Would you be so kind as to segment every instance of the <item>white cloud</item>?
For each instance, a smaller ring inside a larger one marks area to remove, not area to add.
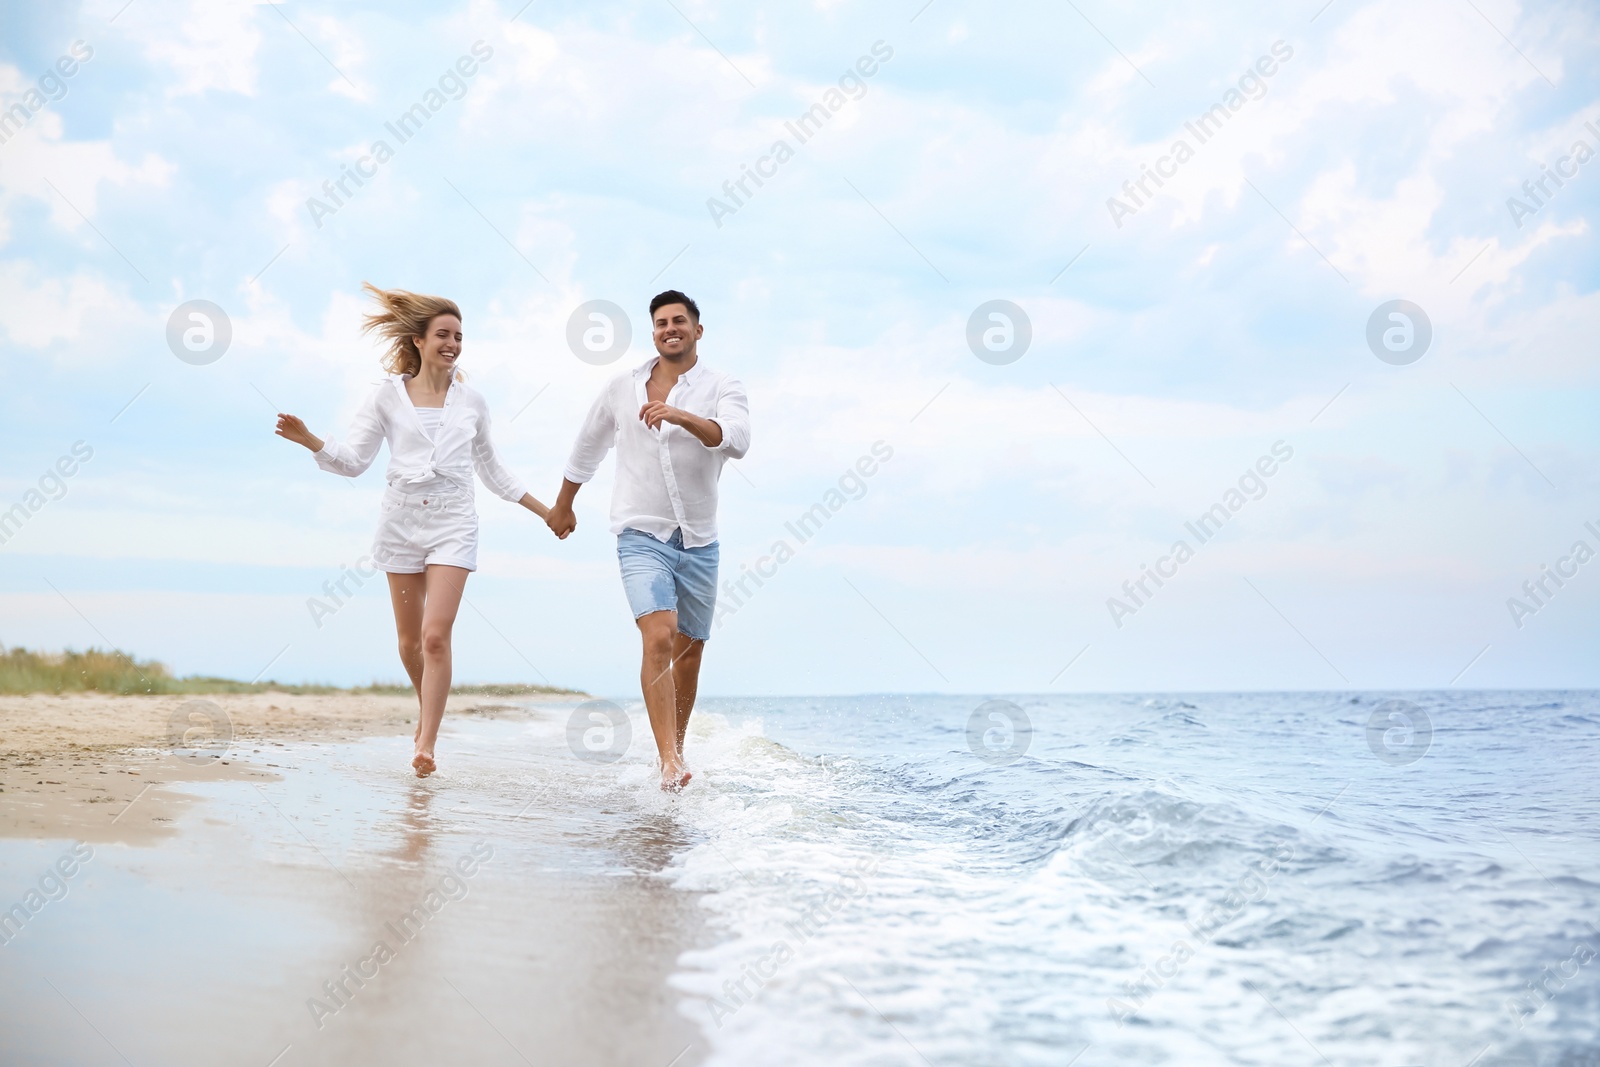
[[[370,101],[374,95],[373,86],[360,77],[367,57],[367,47],[351,25],[328,15],[315,15],[306,19],[303,31],[316,50],[333,69],[333,76],[326,85],[327,91],[362,102]]]
[[[103,275],[79,271],[66,276],[45,273],[37,264],[22,260],[0,261],[0,326],[9,342],[20,347],[51,351],[61,363],[72,366],[121,360],[130,336],[147,336],[164,328],[159,318],[130,296],[126,285],[109,283]]]
[[[102,240],[87,227],[85,220],[97,217],[99,192],[102,182],[124,187],[141,186],[165,189],[176,167],[155,153],[147,151],[137,164],[130,164],[119,157],[110,141],[61,141],[62,126],[58,116],[45,112],[35,117],[34,121],[5,146],[8,166],[0,170],[0,218],[8,228],[0,237],[9,237],[10,217],[16,197],[27,196],[49,204],[52,223],[69,232],[82,233],[98,244]]]
[[[728,563],[750,556],[879,438],[896,457],[785,579],[794,588],[807,570],[860,572],[925,602],[929,627],[1003,610],[1082,612],[1104,628],[1103,598],[1280,436],[1298,457],[1158,609],[1206,611],[1204,588],[1260,573],[1300,581],[1306,603],[1368,598],[1317,626],[1355,630],[1406,605],[1401,587],[1476,595],[1501,562],[1527,554],[1590,487],[1594,445],[1572,391],[1594,386],[1600,299],[1582,255],[1594,197],[1576,184],[1519,231],[1505,217],[1505,193],[1568,143],[1593,103],[1550,88],[1468,5],[1335,5],[1314,24],[1225,10],[1135,29],[1096,18],[1160,88],[1153,89],[1068,9],[1059,12],[1089,59],[1052,67],[1046,31],[1001,41],[1003,25],[930,9],[847,111],[714,237],[703,199],[755,158],[877,33],[857,34],[852,6],[817,0],[830,36],[822,46],[764,15],[755,31],[684,8],[761,88],[751,88],[668,8],[647,25],[574,11],[558,22],[482,0],[429,17],[426,48],[414,24],[283,10],[360,86],[368,63],[422,54],[367,110],[277,14],[228,5],[149,6],[142,0],[117,20],[157,69],[88,121],[102,141],[63,142],[77,114],[47,109],[0,155],[0,227],[67,232],[98,256],[33,247],[0,266],[0,328],[10,346],[66,364],[161,354],[165,285],[134,291],[101,241],[44,183],[47,176],[112,239],[186,242],[167,228],[174,119],[203,123],[240,106],[282,136],[268,175],[206,183],[201,143],[182,187],[230,238],[192,241],[173,288],[223,302],[235,326],[228,360],[149,398],[118,424],[131,464],[32,525],[20,550],[333,567],[369,542],[382,465],[352,490],[270,435],[270,414],[254,389],[336,436],[379,373],[377,346],[361,335],[359,282],[450,286],[467,309],[465,369],[493,407],[498,445],[541,494],[553,488],[577,421],[604,380],[650,353],[642,307],[625,361],[594,369],[566,350],[566,318],[584,298],[638,301],[652,275],[688,241],[693,247],[657,285],[681,284],[707,303],[706,361],[744,376],[754,399],[755,450],[723,479]],[[304,202],[480,36],[496,50],[466,91],[320,231]],[[1286,32],[1297,55],[1123,230],[1110,226],[1103,203]],[[483,495],[486,576],[616,587],[610,562],[558,564],[527,545],[526,516]],[[227,464],[163,460],[140,420],[158,401],[180,419],[200,397],[240,416]],[[1437,348],[1415,367],[1386,367],[1366,352],[1361,330],[1372,305],[1396,295],[1421,302],[1435,320]],[[981,294],[1022,302],[1034,322],[1034,348],[1020,365],[980,366],[964,346],[965,316]],[[1485,12],[1558,82],[1565,76],[1548,18],[1480,0]],[[1562,488],[1555,494],[1450,386],[1458,383]],[[1347,287],[1244,183],[1248,177],[1351,279]],[[549,280],[541,280],[439,180],[447,175]],[[588,539],[606,512],[604,478],[582,497]],[[839,177],[846,174],[916,247],[913,251]],[[304,122],[307,93],[340,121]],[[28,84],[29,72],[0,66],[0,90]],[[1012,50],[1004,69],[972,60],[999,46]],[[1056,284],[1048,279],[1087,243],[1092,250]],[[283,244],[290,246],[259,282],[244,283]],[[298,79],[291,93],[264,92],[288,71]],[[1016,656],[1039,636],[1016,630]],[[1583,13],[1572,40],[1595,35]]]
[[[205,93],[212,90],[256,96],[259,68],[257,54],[262,38],[258,18],[278,18],[252,0],[190,0],[186,5],[144,4],[119,16],[115,28],[137,43],[156,69],[171,75],[165,91],[168,98]]]

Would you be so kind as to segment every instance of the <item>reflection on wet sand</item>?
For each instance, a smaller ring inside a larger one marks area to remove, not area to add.
[[[694,843],[696,836],[686,828],[670,813],[655,813],[641,818],[638,822],[622,827],[607,837],[607,843],[624,861],[628,867],[640,873],[656,874],[668,867],[673,858]]]
[[[688,840],[671,815],[573,760],[564,743],[544,753],[515,721],[473,721],[453,728],[458,771],[421,782],[393,771],[407,738],[383,738],[330,746],[293,746],[276,757],[294,768],[263,803],[256,790],[226,782],[205,785],[178,833],[157,848],[97,848],[95,880],[57,907],[64,922],[34,924],[6,949],[0,994],[12,1023],[0,1029],[0,1062],[92,1062],[104,1057],[96,1036],[60,1000],[64,995],[135,1062],[211,1064],[223,1059],[266,1064],[651,1063],[690,1067],[704,1058],[696,1029],[680,1015],[668,979],[703,927],[694,899],[656,876]],[[208,933],[204,949],[149,916],[190,916],[201,905]],[[50,973],[60,993],[33,976]]]
[[[400,825],[400,842],[391,855],[408,865],[415,865],[422,860],[428,848],[431,828],[430,808],[435,794],[434,787],[419,782],[410,786]]]

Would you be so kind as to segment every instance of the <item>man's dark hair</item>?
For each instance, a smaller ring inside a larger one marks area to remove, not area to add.
[[[649,309],[652,321],[656,310],[663,306],[674,304],[681,304],[685,306],[693,320],[698,324],[700,315],[696,302],[682,292],[675,290],[667,290],[655,296],[650,302]]]

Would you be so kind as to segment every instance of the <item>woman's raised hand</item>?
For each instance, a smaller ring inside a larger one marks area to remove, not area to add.
[[[311,433],[300,418],[291,414],[278,413],[275,434],[288,440],[301,445],[314,452],[320,451],[323,447],[323,441]]]

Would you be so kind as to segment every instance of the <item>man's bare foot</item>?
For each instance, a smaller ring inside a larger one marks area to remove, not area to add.
[[[436,764],[432,754],[418,752],[411,763],[419,778],[426,777],[435,772]]]
[[[662,767],[662,773],[660,787],[663,792],[677,793],[682,791],[692,778],[692,774],[687,767],[680,763]]]

